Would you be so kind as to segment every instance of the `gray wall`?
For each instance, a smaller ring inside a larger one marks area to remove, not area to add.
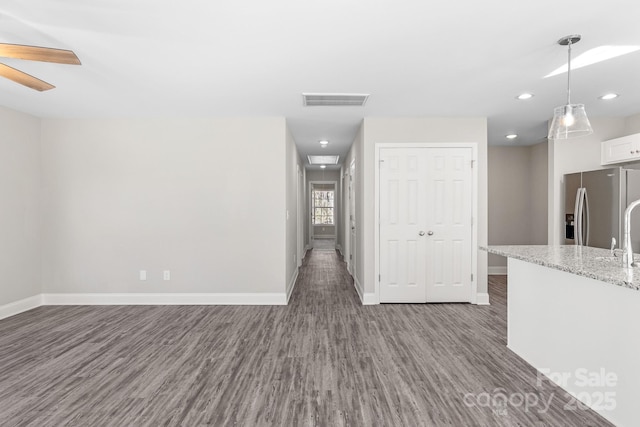
[[[0,107],[0,195],[2,202],[0,209],[0,306],[40,294],[40,267],[41,263],[40,248],[40,120],[34,117]]]
[[[548,213],[548,142],[543,142],[530,147],[531,157],[531,213],[532,217],[530,231],[530,244],[547,244]]]
[[[138,292],[219,293],[284,293],[293,266],[285,260],[285,254],[292,259],[292,227],[287,227],[285,208],[292,195],[283,189],[291,179],[294,156],[290,137],[287,150],[285,118],[249,119],[149,119],[95,120],[45,119],[42,124],[43,240],[43,289],[48,293]],[[138,281],[139,269],[148,270],[148,281]],[[161,276],[164,269],[172,270],[171,281],[163,281]]]
[[[488,221],[488,244],[493,245],[546,244],[547,232],[547,142],[529,146],[510,147],[506,146],[490,146],[488,152]],[[506,267],[506,258],[490,254],[488,260],[490,273],[499,273],[494,267]]]

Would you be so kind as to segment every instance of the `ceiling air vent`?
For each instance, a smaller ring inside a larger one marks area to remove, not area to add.
[[[330,93],[303,93],[303,106],[364,106],[370,94],[360,94],[344,93],[340,94]]]
[[[321,164],[329,165],[333,165],[338,164],[339,159],[338,155],[321,156],[313,155],[308,155],[309,164],[314,165],[323,165]]]

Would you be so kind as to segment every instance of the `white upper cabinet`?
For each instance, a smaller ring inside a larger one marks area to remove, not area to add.
[[[640,133],[601,142],[601,164],[604,165],[636,161],[640,160]]]

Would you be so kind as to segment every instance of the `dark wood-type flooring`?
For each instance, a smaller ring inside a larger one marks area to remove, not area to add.
[[[567,411],[568,398],[562,390],[545,381],[538,387],[535,370],[506,348],[506,285],[504,276],[493,276],[490,284],[491,306],[456,304],[362,306],[343,264],[335,252],[311,251],[306,258],[289,306],[46,306],[0,321],[0,426],[13,426],[275,426],[598,426],[609,425],[591,410]],[[525,409],[519,397],[538,395],[539,405]],[[501,396],[511,397],[511,402],[501,406]],[[550,408],[544,412],[545,403],[551,398]]]

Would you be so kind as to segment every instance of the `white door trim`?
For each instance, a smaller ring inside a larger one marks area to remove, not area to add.
[[[304,176],[299,164],[297,165],[296,186],[296,193],[297,201],[296,199],[297,211],[296,223],[297,237],[297,250],[296,248],[297,256],[297,267],[301,266],[304,253],[303,246],[304,248],[304,221]]]
[[[309,244],[311,248],[313,246],[314,232],[314,226],[312,222],[312,218],[313,216],[312,212],[313,208],[312,193],[312,189],[314,184],[332,184],[334,189],[334,230],[336,230],[333,236],[326,235],[322,237],[332,237],[335,239],[335,235],[337,231],[337,217],[339,210],[338,205],[339,203],[336,199],[336,195],[338,194],[337,187],[337,181],[309,181],[307,190],[308,198],[307,196],[308,216],[307,220],[309,227]]]
[[[375,161],[374,216],[375,220],[374,247],[375,273],[374,278],[376,304],[380,303],[380,194],[380,173],[379,166],[381,149],[388,148],[470,148],[472,151],[472,161],[473,165],[472,172],[472,236],[471,240],[472,250],[472,264],[471,269],[473,276],[471,283],[471,304],[478,304],[477,286],[478,276],[477,260],[478,244],[478,166],[478,152],[477,143],[473,142],[447,143],[375,143]]]

